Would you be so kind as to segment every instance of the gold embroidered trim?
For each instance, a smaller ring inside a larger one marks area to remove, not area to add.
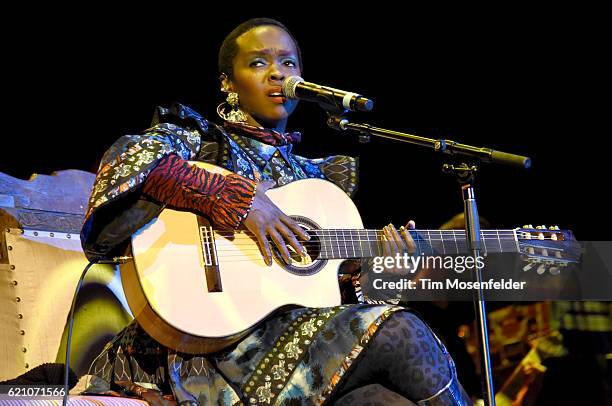
[[[344,305],[337,307],[318,309],[310,309],[304,314],[297,317],[276,341],[271,350],[260,362],[243,389],[244,393],[249,397],[248,401],[250,405],[270,405],[285,386],[291,375],[303,357],[314,336],[337,314],[349,306]]]

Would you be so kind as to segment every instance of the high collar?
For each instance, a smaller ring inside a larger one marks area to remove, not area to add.
[[[282,133],[275,130],[258,127],[247,124],[231,122],[224,122],[224,127],[228,132],[254,139],[269,145],[280,146],[294,143],[301,141],[301,133],[297,132],[292,132]]]

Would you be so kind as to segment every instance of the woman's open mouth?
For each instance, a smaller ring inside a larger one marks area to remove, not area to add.
[[[280,92],[271,92],[273,93],[269,93],[268,96],[274,103],[282,104],[286,102],[287,100],[286,96],[285,96]]]

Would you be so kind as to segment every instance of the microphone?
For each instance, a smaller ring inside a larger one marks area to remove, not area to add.
[[[284,80],[282,87],[282,92],[288,99],[301,99],[318,103],[323,109],[331,109],[340,112],[347,110],[354,111],[369,111],[373,109],[373,101],[361,95],[354,93],[306,82],[300,76],[291,76]]]

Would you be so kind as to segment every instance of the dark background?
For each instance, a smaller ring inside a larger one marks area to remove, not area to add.
[[[46,15],[44,10],[35,17],[26,11],[3,17],[14,25],[4,31],[3,91],[5,104],[0,145],[0,171],[26,180],[32,172],[45,174],[64,169],[95,170],[102,154],[121,134],[140,132],[148,126],[155,106],[180,101],[216,121],[215,107],[222,99],[217,79],[216,54],[223,37],[239,23],[250,17],[265,16],[281,19],[291,30],[302,48],[305,80],[361,93],[375,100],[374,113],[354,115],[353,119],[429,137],[444,138],[530,156],[534,165],[527,171],[483,164],[477,187],[480,213],[497,228],[510,228],[527,223],[553,225],[574,230],[580,240],[608,239],[604,226],[609,224],[605,194],[609,188],[607,128],[600,124],[609,110],[604,89],[606,47],[602,45],[604,28],[596,21],[597,11],[519,8],[494,10],[482,8],[419,10],[379,4],[375,9],[362,6],[329,11],[308,3],[300,5],[301,13],[288,3],[258,4],[258,10],[245,10],[230,2],[218,5],[225,11],[157,8],[153,13],[78,9]],[[324,125],[325,114],[315,105],[303,101],[289,123],[289,129],[304,130],[304,139],[295,151],[309,157],[348,153],[361,157],[361,184],[356,199],[367,227],[379,227],[392,221],[397,225],[414,218],[420,228],[435,228],[463,209],[457,182],[440,171],[441,161],[434,153],[419,147],[378,140],[359,145],[355,135],[337,133]]]

